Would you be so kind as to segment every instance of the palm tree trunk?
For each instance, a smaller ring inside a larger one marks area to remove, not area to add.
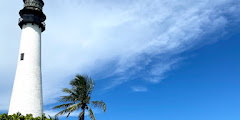
[[[85,116],[85,109],[83,109],[83,120],[84,120]]]
[[[82,111],[79,115],[79,120],[84,120],[85,116],[85,109],[82,109]]]

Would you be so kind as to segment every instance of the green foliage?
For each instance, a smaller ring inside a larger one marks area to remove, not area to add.
[[[1,114],[0,115],[0,120],[57,120],[59,119],[55,118],[49,116],[49,118],[46,117],[44,113],[42,116],[43,117],[40,117],[34,118],[32,114],[27,114],[26,116],[22,115],[20,114],[22,113],[12,114],[14,115],[9,115],[5,113]]]
[[[67,93],[67,96],[61,96],[61,99],[58,101],[61,102],[67,102],[67,103],[56,106],[52,109],[63,109],[63,110],[59,112],[56,116],[67,114],[67,119],[71,113],[77,110],[81,109],[82,111],[81,113],[80,111],[79,117],[78,115],[79,120],[84,120],[85,109],[86,110],[88,110],[90,119],[92,120],[96,120],[95,117],[95,116],[90,106],[97,107],[103,110],[103,112],[106,112],[106,104],[102,101],[90,101],[91,99],[91,94],[94,88],[95,83],[94,82],[91,77],[79,75],[76,75],[75,80],[74,78],[71,82],[70,80],[70,84],[72,87],[71,89],[65,88],[64,87],[63,92]]]

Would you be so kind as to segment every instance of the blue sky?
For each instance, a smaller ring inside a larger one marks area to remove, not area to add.
[[[97,83],[92,100],[104,100],[107,104],[108,108],[105,114],[98,110],[95,110],[97,119],[102,120],[144,120],[148,119],[167,120],[240,120],[240,101],[240,75],[240,57],[239,53],[240,49],[240,18],[239,14],[240,0],[184,0],[180,1],[174,0],[104,0],[100,1],[96,0],[52,0],[50,1],[45,1],[44,11],[47,16],[47,26],[46,30],[42,35],[42,61],[43,83],[44,111],[48,114],[53,114],[58,112],[50,109],[56,104],[58,97],[62,95],[61,89],[68,86],[69,81],[73,78],[75,74],[87,74],[93,77]],[[7,112],[11,95],[11,92],[15,74],[21,31],[17,24],[19,16],[18,11],[22,8],[23,4],[21,0],[6,1],[0,1],[0,14],[2,15],[0,31],[0,55],[2,59],[0,59],[0,112]],[[74,114],[70,119],[76,119]]]

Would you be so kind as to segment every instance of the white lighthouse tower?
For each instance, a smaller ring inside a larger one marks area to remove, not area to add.
[[[45,23],[46,17],[42,10],[44,3],[42,0],[23,0],[24,4],[24,8],[18,13],[20,14],[19,25],[22,30],[21,40],[20,45],[18,61],[14,84],[12,92],[11,100],[8,114],[11,115],[19,112],[24,115],[29,114],[33,114],[34,117],[42,116],[43,112],[42,88],[41,69],[41,34],[45,29]]]

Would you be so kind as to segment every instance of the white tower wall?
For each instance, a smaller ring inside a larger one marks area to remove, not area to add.
[[[24,115],[29,114],[33,114],[34,117],[42,116],[43,111],[42,94],[42,90],[41,69],[41,36],[42,28],[38,27],[40,26],[35,24],[30,23],[26,23],[28,24],[22,26],[22,33],[20,47],[18,60],[18,64],[16,72],[14,84],[11,99],[9,110],[9,115],[19,112]],[[21,60],[22,56],[21,54],[25,54],[23,56],[23,60]]]

